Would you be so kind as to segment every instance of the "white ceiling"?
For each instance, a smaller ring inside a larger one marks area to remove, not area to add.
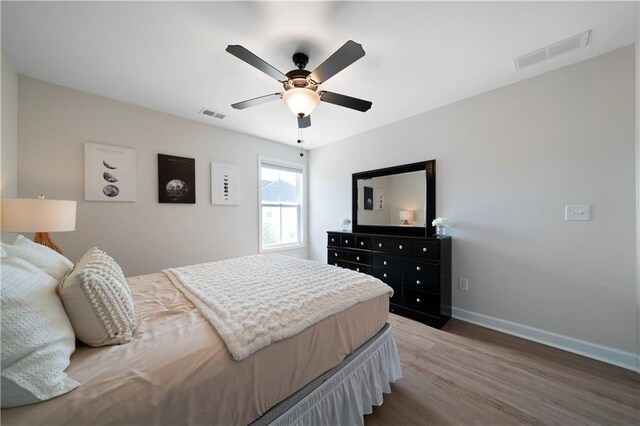
[[[2,2],[2,47],[20,74],[195,120],[281,142],[296,145],[297,133],[296,119],[281,101],[234,111],[229,104],[282,90],[278,82],[225,52],[226,45],[239,43],[285,73],[294,68],[290,56],[300,49],[311,57],[307,68],[312,70],[350,38],[362,44],[367,55],[322,85],[323,89],[373,101],[373,107],[366,114],[323,103],[312,113],[312,127],[304,131],[305,148],[313,148],[438,107],[632,44],[638,40],[638,2],[407,2],[282,2]],[[589,46],[518,71],[514,70],[512,59],[574,35],[592,28]],[[221,120],[198,115],[202,106],[228,115]]]

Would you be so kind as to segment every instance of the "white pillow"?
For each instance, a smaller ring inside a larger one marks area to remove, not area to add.
[[[59,283],[73,267],[73,263],[61,254],[50,248],[34,242],[20,234],[19,235],[13,245],[6,244],[2,244],[2,247],[8,256],[20,258],[35,266],[55,278]]]
[[[70,357],[75,348],[75,338],[72,327],[56,292],[57,280],[24,260],[13,257],[1,257],[1,315],[2,319],[1,338],[2,342],[1,359],[1,393],[2,407],[20,406],[46,400],[68,392],[79,386],[77,382],[67,377],[64,371],[70,363]]]
[[[78,339],[91,346],[101,346],[126,343],[133,339],[133,333],[137,324],[132,296],[121,268],[111,257],[104,252],[96,248],[91,248],[75,266],[71,273],[59,285],[58,292]]]

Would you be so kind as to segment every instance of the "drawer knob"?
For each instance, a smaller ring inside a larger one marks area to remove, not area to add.
[[[338,257],[338,253],[334,253],[334,256],[337,257]]]
[[[380,248],[384,246],[382,245],[384,244],[380,243],[378,245]]]
[[[387,261],[383,261],[383,265],[387,266],[385,265],[387,265]]]
[[[345,244],[348,244],[350,242],[347,240],[345,240]]]
[[[364,246],[366,244],[363,242],[361,242],[361,246]]]
[[[335,242],[335,239],[333,238],[331,238],[331,242]]]
[[[421,285],[421,281],[419,280],[417,280],[416,283],[417,285]]]
[[[416,268],[417,271],[420,271],[421,269],[420,265],[419,267],[418,265]]]
[[[417,298],[416,301],[417,303],[421,303],[421,299],[419,298]]]
[[[338,263],[334,263],[335,266],[338,266]]]
[[[387,277],[387,273],[384,273],[383,276],[384,277],[386,278]]]
[[[402,250],[403,249],[403,245],[399,245],[399,249]]]
[[[356,258],[359,262],[360,258],[358,255]]]
[[[358,268],[355,269],[357,270],[355,271],[360,272],[360,269]]]
[[[425,246],[422,250],[423,252],[427,252],[428,250]]]

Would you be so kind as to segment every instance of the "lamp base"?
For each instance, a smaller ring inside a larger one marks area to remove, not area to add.
[[[33,241],[40,244],[50,248],[61,254],[62,254],[62,252],[60,248],[56,245],[50,237],[48,233],[44,232],[38,232],[34,234],[34,237]]]

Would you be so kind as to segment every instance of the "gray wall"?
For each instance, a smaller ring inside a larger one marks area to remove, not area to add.
[[[3,51],[1,54],[1,84],[0,88],[1,100],[0,163],[0,197],[13,197],[17,196],[18,185],[17,180],[17,155],[18,133],[18,75],[12,63],[7,57]],[[15,238],[15,234],[11,233],[0,233],[0,238],[4,241],[11,243]]]
[[[1,143],[0,155],[1,157],[0,186],[0,194],[4,197],[15,197],[17,194],[17,154],[18,132],[18,76],[13,65],[2,51],[1,62]]]
[[[310,152],[310,217],[311,259],[326,261],[326,231],[336,229],[339,219],[350,215],[351,173],[431,159],[437,159],[437,215],[453,219],[453,304],[456,308],[632,353],[638,353],[638,306],[636,275],[635,100],[635,46],[629,47],[490,92],[316,149]],[[586,222],[565,222],[564,204],[591,204],[593,220]],[[457,291],[457,277],[469,278],[469,292]]]
[[[48,198],[78,200],[76,231],[52,234],[54,239],[69,258],[75,261],[90,247],[97,246],[112,255],[129,275],[156,272],[164,268],[258,253],[258,156],[263,155],[303,163],[296,148],[97,96],[21,76],[19,80],[19,147],[18,158],[19,196],[34,197],[43,192]],[[135,148],[137,157],[137,203],[84,202],[83,147],[84,141]],[[162,204],[157,203],[157,153],[161,153],[196,158],[196,205]],[[210,161],[238,164],[242,176],[241,201],[240,206],[211,206]],[[308,248],[284,251],[283,253],[307,258]]]

